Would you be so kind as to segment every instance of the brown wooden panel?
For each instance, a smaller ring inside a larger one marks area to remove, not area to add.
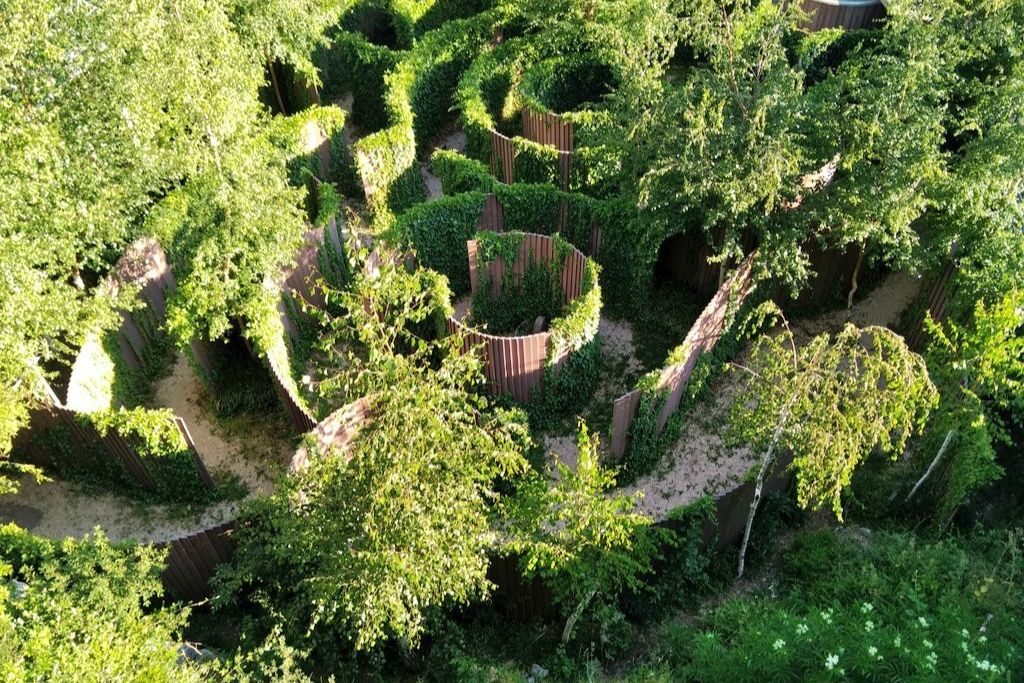
[[[611,452],[617,457],[624,456],[628,443],[628,431],[636,415],[641,395],[640,390],[633,390],[615,400],[613,406]]]
[[[491,173],[505,184],[511,184],[513,177],[515,151],[510,138],[492,130],[491,135]]]
[[[177,416],[173,416],[173,421],[186,444],[192,454],[195,465],[201,479],[208,488],[213,488],[215,484],[207,468],[183,419]]]
[[[487,194],[485,198],[477,224],[477,231],[483,231],[502,232],[504,229],[504,223],[503,208],[500,202],[494,194]]]
[[[183,581],[181,587],[181,593],[179,597],[189,600],[198,600],[205,596],[205,584],[201,572],[191,556],[190,549],[183,539],[176,539],[170,542],[171,552],[168,562],[174,562]]]

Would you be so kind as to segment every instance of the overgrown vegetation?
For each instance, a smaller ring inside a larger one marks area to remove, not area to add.
[[[469,681],[1010,680],[1024,676],[1020,475],[1024,397],[1024,3],[1020,0],[890,0],[879,22],[854,30],[806,30],[806,6],[762,0],[323,0],[80,3],[10,0],[0,85],[0,494],[42,471],[19,460],[43,454],[59,477],[131,492],[145,503],[206,505],[241,493],[236,481],[207,483],[169,413],[144,408],[175,347],[196,367],[215,415],[280,429],[282,398],[302,436],[300,455],[270,493],[245,500],[207,601],[186,609],[161,592],[162,551],[104,539],[50,541],[14,527],[0,528],[0,677],[15,680],[465,680]],[[668,507],[627,486],[656,473],[687,420],[721,393],[732,407],[715,434],[760,455],[762,465],[725,483],[724,469],[659,521],[644,512]],[[445,321],[471,286],[465,242],[476,239],[481,265],[504,260],[505,278],[479,281],[468,322],[500,335],[549,331],[542,390],[521,405],[490,393],[481,358]],[[892,271],[928,276],[905,321],[913,349],[893,330],[862,322],[804,334],[795,316],[841,297],[848,308]],[[119,257],[137,242],[159,242],[169,259],[166,306],[140,307],[134,286],[113,287]],[[635,333],[628,378],[599,389],[603,305]],[[606,463],[612,395],[645,371],[623,462]],[[686,335],[703,302],[756,249],[754,294],[723,309]],[[526,231],[552,236],[552,260],[529,259],[511,276]],[[571,152],[530,138],[532,116],[572,132]],[[579,295],[567,301],[561,269],[573,247],[586,255]],[[772,298],[795,324],[767,332],[760,324]],[[187,633],[213,646],[200,663],[178,655]],[[78,419],[46,414],[50,380]],[[200,552],[181,571],[200,582],[215,566]],[[738,388],[715,381],[727,366],[744,377]],[[207,541],[172,543],[179,561]],[[32,517],[14,498],[1,511]],[[115,455],[122,438],[139,458]]]

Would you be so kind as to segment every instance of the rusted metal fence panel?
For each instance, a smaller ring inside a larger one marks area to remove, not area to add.
[[[522,112],[523,138],[544,145],[552,147],[556,150],[560,189],[567,191],[569,187],[573,164],[574,148],[574,124],[551,112],[536,112],[524,107]],[[502,134],[495,130],[490,130],[491,142],[490,172],[503,183],[510,184],[515,181],[515,148],[512,138]],[[560,207],[559,228],[565,227],[565,203]]]
[[[625,454],[628,443],[628,432],[636,416],[642,394],[641,390],[633,390],[621,396],[614,401],[613,408],[611,447],[611,452],[619,457]]]
[[[831,28],[854,29],[869,28],[877,24],[885,15],[885,8],[881,0],[805,0],[801,7],[808,16],[804,24],[805,29],[812,32]]]
[[[315,426],[313,433],[317,447],[320,452],[330,451],[337,454],[348,454],[348,448],[354,440],[362,426],[372,417],[371,402],[368,398],[364,397],[350,403],[337,410]],[[294,454],[289,465],[289,472],[300,472],[308,466],[310,457],[307,447],[303,444]]]
[[[230,521],[188,536],[157,544],[168,551],[167,564],[162,576],[164,586],[174,597],[189,601],[197,601],[209,597],[211,590],[210,581],[219,565],[230,561],[233,554],[235,545],[232,537],[236,522]]]
[[[756,252],[750,255],[725,281],[691,327],[682,343],[686,351],[682,362],[667,367],[662,370],[656,389],[667,392],[666,400],[658,419],[657,427],[659,434],[673,413],[678,409],[687,382],[700,356],[705,352],[713,348],[723,333],[729,310],[735,306],[739,306],[753,290],[753,262]],[[611,448],[613,455],[621,458],[628,447],[628,433],[637,412],[641,395],[637,389],[622,396],[614,402],[613,409]]]
[[[460,321],[450,317],[446,323],[449,334],[461,332],[465,339],[463,353],[475,348],[480,353],[491,394],[511,394],[517,401],[526,402],[542,386],[549,350],[550,334],[546,332],[517,336],[491,335],[468,328]],[[510,267],[501,258],[481,266],[478,262],[478,245],[474,239],[467,242],[471,290],[473,294],[486,281],[497,296],[507,271],[514,282],[520,281],[531,259],[540,263],[546,263],[557,257],[554,242],[549,236],[530,233],[524,236],[516,261]],[[566,257],[561,274],[563,300],[567,303],[580,296],[586,257],[574,247]],[[565,352],[553,362],[560,366],[567,360],[569,353]]]
[[[504,228],[504,221],[503,208],[500,202],[494,194],[486,195],[480,217],[477,224],[477,231],[503,232]]]
[[[292,354],[292,346],[299,340],[302,326],[308,324],[309,320],[300,310],[303,303],[315,307],[322,308],[326,306],[326,298],[322,287],[318,285],[322,277],[319,264],[320,250],[326,239],[337,247],[341,245],[341,239],[336,223],[331,221],[326,228],[318,228],[307,231],[303,240],[303,244],[289,268],[283,274],[281,280],[281,294],[277,306],[278,315],[287,336],[287,342],[283,353],[266,354],[275,390],[288,413],[293,426],[298,433],[306,433],[314,428],[317,421],[298,394],[295,382],[291,378],[291,368],[282,363],[282,355],[287,357],[289,364]]]

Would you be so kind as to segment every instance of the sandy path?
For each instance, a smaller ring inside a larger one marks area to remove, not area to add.
[[[185,421],[196,447],[208,469],[212,473],[223,472],[237,475],[248,490],[259,493],[268,493],[273,490],[274,476],[274,444],[264,442],[268,448],[258,448],[261,438],[255,442],[243,435],[229,440],[220,426],[214,423],[202,404],[203,388],[198,378],[184,357],[179,354],[176,358],[171,374],[156,383],[151,403],[152,407],[169,408]],[[280,434],[277,446],[279,463],[287,463],[292,451],[286,434]]]
[[[19,494],[0,498],[0,521],[14,522],[38,535],[55,539],[70,537],[80,538],[100,526],[109,539],[117,541],[130,539],[145,543],[156,543],[188,535],[230,519],[236,514],[237,502],[218,503],[196,513],[183,516],[179,510],[172,515],[164,506],[144,506],[112,494],[86,494],[72,484],[58,480],[37,484],[30,478],[22,480]]]
[[[855,302],[850,312],[843,308],[812,318],[794,321],[793,326],[794,333],[799,338],[801,334],[811,337],[826,331],[834,333],[840,330],[847,321],[851,322],[860,327],[875,325],[893,328],[898,323],[901,315],[915,299],[921,287],[921,278],[903,273],[893,273],[880,283],[863,300]]]
[[[112,540],[133,539],[142,542],[159,542],[187,535],[230,519],[237,510],[238,502],[221,502],[201,510],[189,511],[157,505],[147,506],[113,494],[87,492],[72,483],[56,480],[39,484],[26,477],[17,494],[0,498],[0,522],[14,521],[37,534],[51,538],[80,537],[99,525]],[[262,429],[230,437],[207,414],[202,405],[202,386],[185,358],[179,354],[170,375],[155,383],[151,407],[169,407],[184,420],[203,459],[212,474],[226,473],[235,474],[251,492],[266,493],[272,491],[275,478],[287,463],[293,451],[289,434]]]
[[[601,342],[601,374],[593,396],[581,413],[591,427],[595,426],[595,412],[602,409],[608,410],[616,398],[629,391],[642,373],[643,367],[637,358],[632,328],[628,322],[601,317],[598,332]],[[570,425],[572,433],[554,433],[541,436],[541,444],[549,458],[555,457],[564,464],[574,467],[578,457],[576,426],[574,420]],[[607,447],[607,439],[602,437],[601,448]],[[556,471],[552,464],[551,473]]]
[[[716,495],[726,492],[744,480],[745,476],[758,464],[758,456],[747,447],[730,446],[722,439],[730,404],[743,379],[737,372],[726,372],[712,385],[711,398],[688,414],[679,439],[656,471],[638,480],[635,485],[622,489],[627,493],[642,489],[645,493],[640,508],[657,519],[664,518],[672,509],[688,504],[704,494]],[[895,272],[848,311],[844,308],[808,319],[792,321],[793,332],[799,341],[824,332],[837,332],[848,320],[859,326],[878,325],[891,327],[897,323],[902,312],[912,303],[920,288],[920,278]]]
[[[742,378],[737,373],[731,372],[721,377],[713,387],[712,398],[688,415],[682,431],[668,457],[663,458],[658,470],[641,478],[632,486],[622,489],[629,494],[641,489],[645,494],[639,507],[656,519],[664,519],[672,509],[688,504],[706,493],[714,496],[734,488],[757,463],[757,456],[747,447],[729,447],[722,438],[730,404]]]

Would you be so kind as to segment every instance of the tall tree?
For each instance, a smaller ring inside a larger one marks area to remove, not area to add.
[[[179,661],[178,646],[188,613],[179,606],[157,607],[154,603],[163,593],[159,575],[163,567],[161,552],[147,547],[120,547],[111,545],[100,532],[89,538],[56,542],[36,537],[12,524],[0,528],[0,676],[9,681],[43,680],[100,682],[114,680],[201,681],[200,671],[186,661]]]
[[[1007,421],[1024,422],[1024,312],[1024,290],[1012,290],[994,305],[977,302],[970,322],[961,325],[951,320],[939,325],[929,319],[927,324],[933,339],[927,353],[928,364],[942,396],[931,430],[933,438],[924,442],[934,448],[926,452],[929,464],[906,498],[909,502],[925,484],[938,494],[933,496],[935,521],[941,526],[948,523],[958,508],[973,492],[1002,475],[1002,469],[996,462],[995,444],[1010,443]]]
[[[847,326],[834,337],[825,332],[799,347],[783,318],[783,330],[756,339],[748,363],[739,367],[749,378],[733,402],[729,428],[732,436],[763,452],[739,557],[738,576],[744,573],[745,553],[766,477],[782,452],[792,452],[792,468],[796,474],[798,505],[816,509],[828,504],[842,520],[842,495],[859,463],[874,449],[893,456],[901,454],[911,434],[924,428],[925,419],[938,400],[938,394],[928,375],[923,359],[909,350],[901,337],[886,328]]]
[[[816,164],[835,163],[835,172],[824,187],[804,197],[800,209],[789,217],[807,226],[801,231],[815,236],[822,245],[838,249],[857,248],[862,260],[868,248],[880,260],[895,266],[907,265],[919,239],[913,223],[933,204],[935,193],[946,173],[944,105],[953,82],[955,58],[915,4],[895,2],[879,38],[857,44],[827,76],[808,90],[806,106],[809,147],[817,155]],[[858,285],[855,271],[853,289]]]
[[[629,543],[628,527],[647,522],[626,503],[604,496],[608,476],[593,459],[583,458],[579,474],[550,489],[540,474],[532,473],[525,455],[531,444],[524,411],[495,408],[474,390],[484,379],[477,356],[462,353],[462,336],[437,337],[437,315],[451,312],[445,280],[428,270],[407,271],[404,264],[382,252],[380,268],[355,267],[349,288],[340,292],[326,285],[327,299],[343,313],[327,318],[318,359],[317,390],[334,407],[363,396],[369,413],[342,445],[315,444],[307,467],[289,478],[279,492],[249,509],[232,570],[226,574],[217,601],[224,605],[250,593],[266,615],[281,615],[287,635],[332,647],[340,638],[359,651],[392,639],[411,645],[423,635],[426,616],[435,608],[484,598],[492,587],[486,577],[490,556],[518,539],[521,547],[534,547],[550,569],[570,563],[591,548],[610,549]],[[525,497],[506,507],[502,501],[519,488]],[[583,509],[601,513],[575,517]],[[567,518],[572,523],[563,531],[556,531]]]

